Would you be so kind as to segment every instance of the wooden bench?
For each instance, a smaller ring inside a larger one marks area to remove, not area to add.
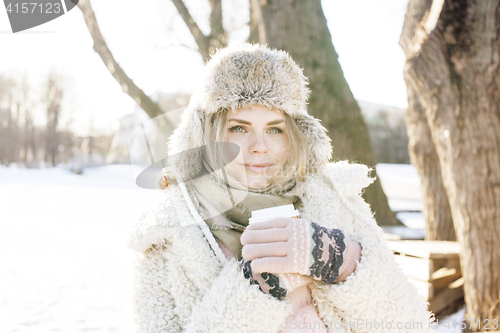
[[[456,300],[463,297],[463,279],[461,274],[459,254],[460,248],[458,242],[440,241],[405,240],[401,241],[388,241],[388,246],[394,254],[396,261],[400,266],[404,274],[408,276],[409,281],[415,286],[421,299],[430,303],[430,310],[436,314],[440,312],[450,305]]]

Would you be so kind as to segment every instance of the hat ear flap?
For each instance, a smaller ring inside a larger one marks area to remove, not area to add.
[[[307,173],[315,173],[324,165],[328,163],[332,155],[331,139],[327,136],[327,129],[320,124],[320,120],[313,117],[308,114],[306,114],[295,119],[296,124],[303,134],[306,140],[305,143],[307,146],[308,157],[307,158]]]
[[[204,110],[197,105],[190,105],[182,114],[180,123],[169,139],[168,147],[169,165],[175,167],[176,171],[180,174],[185,181],[194,177],[202,171],[202,157],[204,149],[204,125],[205,119]]]

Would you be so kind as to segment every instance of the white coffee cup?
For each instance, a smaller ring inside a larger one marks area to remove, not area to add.
[[[272,219],[280,217],[297,218],[300,216],[299,211],[295,209],[293,204],[286,204],[288,205],[283,205],[269,208],[252,211],[252,216],[249,220],[249,224],[266,221]]]

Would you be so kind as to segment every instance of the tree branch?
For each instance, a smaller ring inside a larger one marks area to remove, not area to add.
[[[250,26],[251,32],[249,38],[249,42],[254,42],[262,44],[266,44],[267,42],[265,27],[262,14],[261,1],[259,0],[250,0]]]
[[[189,29],[197,44],[199,49],[200,53],[203,57],[205,63],[209,57],[209,51],[210,38],[204,35],[194,20],[191,16],[187,8],[182,0],[172,0],[178,12]]]
[[[116,61],[108,47],[100,30],[98,24],[96,17],[89,0],[80,0],[77,6],[82,11],[86,24],[94,42],[93,48],[101,58],[108,69],[117,82],[121,85],[123,91],[133,98],[140,107],[147,113],[150,118],[154,118],[163,114],[163,113],[159,106],[134,83]]]
[[[210,42],[209,50],[209,54],[213,53],[216,49],[221,47],[227,45],[227,37],[225,31],[223,27],[222,6],[221,0],[210,0],[211,11],[210,20],[210,24],[211,30],[209,44]]]

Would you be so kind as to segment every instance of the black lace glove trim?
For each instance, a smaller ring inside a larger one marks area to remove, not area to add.
[[[243,272],[245,278],[249,280],[251,284],[258,284],[259,288],[262,292],[271,296],[279,300],[283,299],[287,294],[287,289],[280,287],[280,280],[278,276],[274,274],[270,273],[253,274],[251,268],[251,261],[247,261],[243,259],[241,265]]]
[[[322,227],[311,221],[311,226],[313,230],[312,236],[313,244],[312,255],[313,259],[313,263],[310,267],[311,277],[328,284],[333,284],[340,274],[340,270],[343,263],[343,258],[345,251],[345,237],[341,230],[337,229],[329,229]]]

